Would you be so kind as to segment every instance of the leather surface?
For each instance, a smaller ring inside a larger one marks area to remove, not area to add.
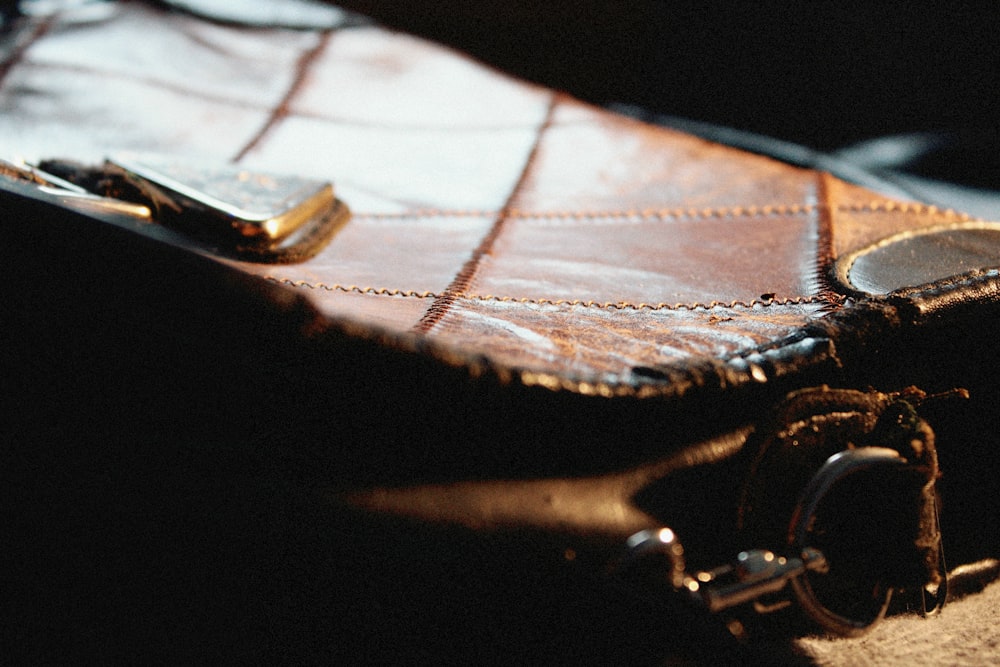
[[[307,294],[330,317],[424,339],[468,357],[486,356],[494,365],[579,381],[634,386],[645,381],[634,369],[663,369],[701,358],[730,361],[779,342],[802,327],[843,307],[843,297],[829,286],[830,262],[895,233],[961,221],[968,217],[913,203],[899,203],[835,179],[610,114],[549,90],[523,84],[438,46],[370,25],[348,24],[324,30],[250,29],[220,25],[131,3],[106,6],[102,15],[68,13],[39,22],[5,67],[0,93],[2,152],[34,159],[58,155],[92,162],[121,150],[233,163],[249,168],[330,179],[355,215],[328,248],[307,263],[278,267],[242,264],[241,269]]]
[[[908,234],[868,248],[850,262],[846,280],[861,291],[877,294],[886,294],[900,289],[943,281],[953,277],[994,265],[1000,244],[997,227],[992,225],[970,225],[928,231],[922,234]]]

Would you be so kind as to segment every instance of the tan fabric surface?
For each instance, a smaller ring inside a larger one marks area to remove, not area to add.
[[[905,665],[1000,665],[1000,581],[994,581],[981,592],[970,594],[946,605],[939,615],[928,618],[906,615],[890,618],[874,629],[870,634],[858,639],[805,638],[798,641],[797,646],[813,664],[824,666]],[[996,562],[990,564],[993,571],[996,567]]]

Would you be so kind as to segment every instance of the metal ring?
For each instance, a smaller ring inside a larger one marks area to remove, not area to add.
[[[666,557],[668,564],[665,573],[669,582],[673,589],[679,590],[684,586],[686,566],[684,556],[684,550],[676,535],[671,529],[665,527],[654,530],[643,530],[628,538],[626,558],[621,567],[622,571],[627,571],[641,562],[653,557]]]
[[[882,466],[897,467],[908,463],[896,450],[878,447],[865,447],[841,452],[830,457],[808,483],[792,516],[789,529],[789,543],[797,553],[810,546],[808,540],[811,526],[820,503],[833,487],[849,476],[859,472]],[[857,636],[865,633],[884,617],[892,598],[892,588],[886,588],[880,599],[874,601],[872,614],[865,618],[849,618],[831,610],[819,600],[810,582],[810,573],[807,572],[792,579],[791,584],[797,600],[807,615],[825,629],[842,636]]]

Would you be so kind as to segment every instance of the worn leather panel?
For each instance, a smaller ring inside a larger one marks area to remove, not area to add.
[[[645,381],[634,371],[709,360],[725,363],[769,346],[844,307],[829,278],[833,261],[896,233],[967,219],[959,214],[892,200],[823,175],[611,114],[544,88],[523,84],[440,46],[370,25],[341,25],[322,30],[254,29],[215,24],[135,3],[118,3],[96,18],[66,13],[36,22],[25,47],[9,55],[0,89],[0,151],[32,159],[56,156],[92,161],[125,149],[330,179],[354,216],[328,247],[306,263],[278,266],[229,262],[240,269],[307,295],[326,315],[404,336],[427,339],[466,358],[485,358],[496,365],[581,380],[630,385]]]
[[[845,282],[860,291],[872,294],[886,294],[909,287],[925,285],[1000,264],[1000,227],[989,223],[968,223],[964,225],[925,230],[921,233],[907,233],[887,239],[844,260]]]

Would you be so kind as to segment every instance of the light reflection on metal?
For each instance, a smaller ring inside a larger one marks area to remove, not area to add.
[[[328,182],[289,176],[283,177],[232,170],[185,165],[161,159],[124,156],[110,159],[107,163],[121,169],[136,181],[147,183],[163,192],[186,209],[195,209],[209,214],[206,219],[216,219],[222,230],[232,230],[245,239],[270,244],[284,239],[334,205],[335,201],[332,185]]]
[[[627,570],[633,567],[644,565],[658,559],[665,559],[667,566],[664,573],[671,586],[675,589],[693,586],[696,591],[699,583],[687,576],[683,547],[677,539],[675,533],[670,529],[665,527],[657,530],[645,530],[631,536],[627,541],[628,550],[623,568]]]
[[[212,254],[258,262],[281,263],[304,261],[319,252],[351,215],[346,205],[335,197],[331,182],[295,176],[279,176],[240,170],[228,166],[183,164],[162,158],[146,157],[122,157],[107,160],[100,166],[85,165],[64,158],[40,161],[41,168],[22,161],[0,160],[0,184],[13,191],[105,220],[167,241],[188,245],[191,240]]]
[[[897,468],[908,463],[895,449],[876,447],[865,447],[841,452],[830,457],[810,481],[794,511],[789,530],[789,541],[792,546],[802,548],[809,541],[817,510],[822,500],[835,485],[850,475],[877,467],[888,467]],[[848,617],[834,611],[817,596],[808,576],[800,576],[791,581],[796,600],[809,617],[826,630],[842,636],[857,636],[865,633],[883,618],[891,601],[892,588],[879,586],[882,595],[876,595],[869,608],[861,618],[856,615],[861,611],[859,604],[853,607],[854,617]]]
[[[684,594],[702,604],[707,611],[715,613],[751,602],[757,612],[766,613],[786,607],[791,600],[772,601],[767,598],[790,586],[793,598],[808,616],[827,631],[842,636],[856,636],[867,631],[884,616],[891,597],[892,590],[876,582],[876,591],[882,591],[882,597],[875,595],[872,608],[866,610],[864,604],[852,606],[857,618],[848,618],[828,608],[812,588],[809,577],[829,575],[831,567],[823,553],[808,543],[820,502],[841,481],[853,474],[878,468],[898,469],[908,463],[896,450],[878,447],[865,447],[844,451],[830,457],[813,477],[804,490],[791,520],[787,556],[764,549],[753,549],[740,552],[732,564],[690,574],[685,571],[684,550],[674,532],[668,528],[642,531],[626,540],[627,553],[620,570],[627,572],[641,564],[648,569],[660,567],[662,575],[650,581],[669,580],[675,592]],[[662,557],[659,565],[654,557]]]
[[[153,216],[151,211],[147,206],[89,194],[66,191],[43,186],[38,190],[52,196],[58,204],[85,213],[99,214],[106,213],[123,215],[146,221],[151,221]]]
[[[36,192],[53,203],[84,213],[121,215],[147,222],[152,219],[152,213],[147,206],[97,195],[59,177],[48,173],[21,160],[0,160],[0,176],[17,183],[33,186]]]

